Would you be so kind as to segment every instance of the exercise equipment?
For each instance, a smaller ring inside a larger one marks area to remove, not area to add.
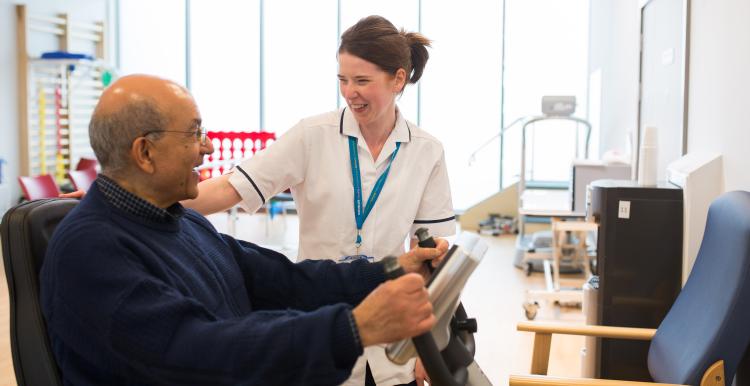
[[[548,232],[537,235],[527,234],[526,225],[533,222],[545,222],[552,217],[573,219],[584,217],[585,213],[572,211],[570,181],[546,181],[537,179],[534,172],[536,136],[528,134],[537,124],[553,122],[561,124],[566,122],[575,124],[572,133],[575,139],[574,157],[570,161],[574,159],[588,159],[592,127],[588,121],[574,116],[575,108],[575,97],[543,97],[542,104],[543,116],[526,117],[521,128],[521,148],[520,175],[518,185],[519,209],[519,235],[517,239],[517,253],[514,264],[523,269],[542,271],[544,261],[552,259],[551,236]],[[567,267],[564,263],[562,268],[567,268],[569,272],[581,272],[575,267]],[[583,127],[583,133],[579,133],[579,127]]]
[[[491,383],[474,360],[475,344],[473,333],[477,331],[477,324],[475,319],[468,318],[465,310],[459,301],[460,293],[468,279],[479,264],[487,250],[487,246],[475,233],[463,232],[449,250],[441,264],[434,272],[428,281],[427,288],[434,313],[438,321],[431,331],[410,340],[405,340],[387,345],[386,354],[391,361],[398,364],[404,364],[411,358],[418,354],[430,379],[430,384],[436,386],[491,386]],[[386,277],[393,279],[404,273],[395,257],[386,257],[385,262]],[[432,238],[426,235],[426,230],[418,233],[418,239],[426,244]]]

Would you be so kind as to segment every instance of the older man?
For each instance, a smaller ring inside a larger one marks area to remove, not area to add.
[[[181,206],[178,201],[197,197],[198,174],[194,170],[213,149],[202,130],[200,113],[189,91],[171,81],[140,75],[122,78],[104,91],[90,122],[90,140],[103,171],[81,203],[63,220],[50,243],[41,278],[43,308],[53,349],[66,385],[154,385],[183,384],[212,385],[335,385],[345,380],[364,346],[408,338],[429,330],[435,322],[421,275],[414,273],[386,282],[381,264],[362,261],[339,265],[326,261],[308,261],[294,265],[278,253],[219,234],[205,218]],[[418,272],[424,259],[440,256],[448,247],[443,240],[436,249],[414,249],[398,259],[408,272]]]

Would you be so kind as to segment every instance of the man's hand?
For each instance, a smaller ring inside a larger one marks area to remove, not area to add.
[[[448,249],[448,243],[446,240],[439,238],[435,238],[436,244],[436,248],[429,248],[415,247],[399,257],[399,264],[403,267],[406,272],[414,272],[419,273],[426,277],[430,274],[429,273],[423,263],[426,260],[432,259],[432,266],[436,267],[439,265]]]
[[[379,286],[372,292],[352,311],[360,335],[362,347],[383,343],[389,343],[413,337],[421,334],[430,330],[436,322],[423,278],[419,274],[408,273],[394,280],[389,280]]]

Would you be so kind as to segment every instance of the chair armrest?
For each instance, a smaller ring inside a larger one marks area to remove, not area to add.
[[[521,322],[517,326],[517,331],[522,331],[546,334],[556,334],[577,335],[630,340],[642,340],[651,341],[657,329],[621,327],[590,325],[570,325],[555,323]]]
[[[548,368],[552,334],[561,334],[590,336],[604,338],[626,339],[633,340],[651,340],[656,332],[656,329],[630,328],[605,326],[583,325],[549,324],[525,322],[520,322],[517,326],[518,331],[534,332],[534,340],[530,374],[541,375],[546,375]]]
[[[509,375],[509,386],[552,386],[561,385],[600,386],[679,386],[672,384],[629,381],[623,381],[599,379],[579,378],[554,377],[534,375]]]

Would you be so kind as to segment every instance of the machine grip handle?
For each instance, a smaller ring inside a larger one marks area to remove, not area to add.
[[[399,263],[397,258],[393,256],[387,256],[383,259],[384,267],[384,271],[386,280],[390,280],[395,279],[406,273]]]
[[[415,235],[418,240],[418,246],[422,247],[433,248],[437,246],[434,240],[430,234],[429,236],[429,231],[426,227],[422,227],[415,230]]]
[[[437,246],[435,241],[429,233],[428,229],[424,227],[420,227],[415,231],[415,235],[418,240],[418,246],[424,248],[436,248]],[[431,260],[425,260],[424,263],[430,273],[434,273],[434,269],[431,263]]]

